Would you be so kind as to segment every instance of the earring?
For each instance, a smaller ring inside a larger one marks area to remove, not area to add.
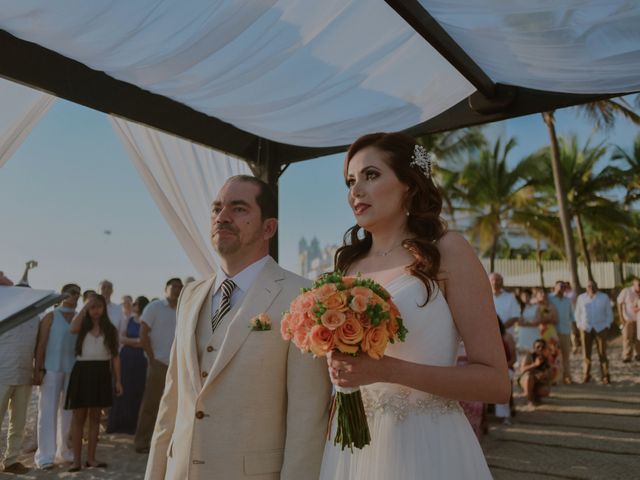
[[[405,212],[405,213],[408,218],[410,216],[410,212],[408,211]]]

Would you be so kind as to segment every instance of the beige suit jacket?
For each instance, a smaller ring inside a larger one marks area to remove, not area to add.
[[[310,282],[279,267],[275,261],[269,259],[241,303],[229,312],[222,328],[227,328],[221,346],[207,350],[216,356],[210,371],[201,373],[196,345],[195,330],[202,307],[206,302],[215,278],[188,284],[184,289],[178,302],[176,334],[145,475],[145,480],[230,480],[248,478],[255,480],[314,480],[318,478],[326,434],[328,409],[331,391],[325,360],[301,354],[294,345],[284,341],[280,334],[280,320],[290,301]],[[272,329],[267,331],[252,331],[248,321],[264,311],[272,320]]]

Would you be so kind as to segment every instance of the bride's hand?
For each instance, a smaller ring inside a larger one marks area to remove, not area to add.
[[[376,360],[365,354],[361,354],[355,357],[337,352],[330,352],[327,356],[327,360],[331,382],[336,386],[345,387],[357,387],[373,383],[387,381],[384,374],[390,357],[384,357],[380,360]]]

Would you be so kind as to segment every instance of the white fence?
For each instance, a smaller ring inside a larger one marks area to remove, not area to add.
[[[494,271],[503,274],[505,286],[514,287],[518,286],[527,287],[540,286],[540,275],[537,263],[533,260],[496,259]],[[613,262],[593,262],[591,266],[594,278],[600,289],[611,289],[620,285],[623,281],[620,270],[620,265]],[[571,281],[569,263],[564,261],[542,261],[543,270],[544,286],[548,287],[553,285],[558,280]],[[623,263],[622,267],[625,278],[634,275],[640,277],[640,263]],[[584,287],[588,279],[585,264],[579,264],[578,271],[580,283]],[[481,259],[485,270],[489,273],[489,259]]]

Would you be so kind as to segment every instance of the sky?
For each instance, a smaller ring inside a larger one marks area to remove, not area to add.
[[[106,278],[115,284],[114,300],[126,294],[154,297],[162,295],[165,281],[171,277],[197,276],[195,270],[157,208],[105,115],[87,108],[58,99],[12,157],[0,170],[0,269],[15,281],[20,278],[26,261],[34,258],[40,265],[29,274],[33,288],[56,289],[68,282],[78,283],[83,289],[96,288],[99,281]],[[291,271],[298,271],[298,243],[301,237],[318,237],[322,246],[340,243],[344,233],[354,222],[346,201],[346,188],[341,177],[343,154],[292,164],[280,178],[280,264]],[[510,158],[514,162],[548,143],[548,135],[540,115],[532,115],[487,126],[488,137],[515,136],[519,143]],[[591,124],[576,114],[576,108],[557,112],[558,134],[576,133],[582,143],[593,134]],[[603,140],[629,149],[639,129],[626,121],[619,120],[614,130],[594,136],[593,141]]]

